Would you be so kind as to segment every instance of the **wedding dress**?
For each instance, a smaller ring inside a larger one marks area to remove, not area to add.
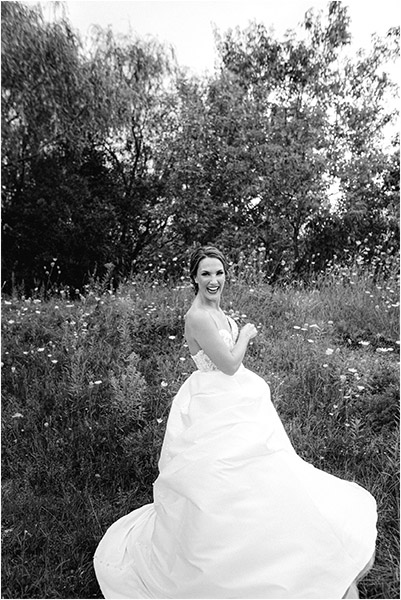
[[[95,571],[105,598],[341,598],[374,553],[376,534],[376,503],[371,494],[355,483],[345,481],[317,469],[297,456],[270,399],[270,391],[265,381],[242,365],[232,377],[218,370],[201,349],[193,358],[198,369],[182,385],[172,404],[159,463],[160,474],[154,484],[154,502],[123,516],[107,530],[97,549],[94,560]],[[232,334],[225,330],[218,331],[231,350],[239,331],[231,319]]]

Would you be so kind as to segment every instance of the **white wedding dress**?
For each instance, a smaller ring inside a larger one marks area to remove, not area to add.
[[[242,365],[234,376],[224,375],[201,350],[193,358],[198,368],[182,385],[172,404],[159,463],[160,474],[154,484],[154,502],[123,516],[107,530],[97,549],[94,560],[96,575],[105,598],[288,598],[342,598],[347,589],[375,552],[377,505],[369,492],[354,483],[342,480],[315,468],[297,456],[270,399],[270,391],[266,382]],[[221,329],[220,334],[231,349],[239,330],[231,319],[232,333]]]

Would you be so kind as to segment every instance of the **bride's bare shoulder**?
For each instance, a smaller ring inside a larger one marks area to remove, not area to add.
[[[185,315],[185,324],[186,328],[191,329],[199,327],[209,323],[211,318],[207,310],[200,308],[196,306],[192,306]]]

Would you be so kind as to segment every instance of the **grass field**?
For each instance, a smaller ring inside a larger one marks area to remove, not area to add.
[[[180,385],[194,369],[183,336],[183,316],[193,297],[191,287],[147,280],[128,283],[114,292],[94,288],[78,301],[70,302],[59,295],[49,299],[15,297],[2,299],[2,462],[2,598],[101,598],[92,567],[93,552],[105,529],[120,516],[152,500],[152,483],[157,476],[157,462],[170,405]],[[395,276],[376,281],[369,272],[355,268],[316,279],[312,287],[297,285],[270,287],[245,274],[227,284],[222,308],[241,324],[252,320],[260,330],[244,363],[271,383],[273,401],[299,454],[319,468],[363,485],[377,498],[379,513],[376,565],[359,587],[362,598],[399,598],[399,376],[398,285]]]

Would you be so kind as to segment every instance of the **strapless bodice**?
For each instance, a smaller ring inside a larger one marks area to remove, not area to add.
[[[203,372],[214,371],[218,370],[218,369],[203,350],[201,348],[195,355],[191,355],[191,357],[194,361],[199,371]],[[228,319],[231,326],[231,332],[225,329],[219,329],[219,334],[223,340],[230,350],[234,347],[238,334],[238,327],[235,321],[231,317],[227,316],[227,320]]]

